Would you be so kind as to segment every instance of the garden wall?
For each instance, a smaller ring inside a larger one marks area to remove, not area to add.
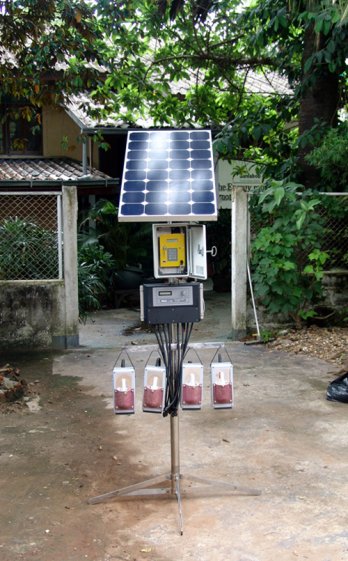
[[[52,218],[47,223],[47,200],[53,197],[54,193],[33,193],[1,192],[0,241],[5,249],[0,257],[0,351],[19,350],[29,351],[35,349],[59,349],[79,346],[78,284],[77,269],[77,205],[76,186],[62,186],[62,192],[57,194],[57,204],[53,205],[57,214],[57,221]],[[48,259],[50,247],[53,255],[57,253],[57,263],[56,272],[52,272],[53,259]],[[54,239],[46,234],[51,229],[57,242],[46,247],[43,241]],[[43,237],[42,221],[46,219],[45,236]],[[46,262],[50,262],[49,273],[43,269]],[[12,235],[15,229],[16,236]]]
[[[67,330],[65,307],[65,289],[63,281],[0,281],[0,350],[27,350],[47,348],[53,349],[74,346],[78,345],[78,337],[72,328]]]
[[[343,308],[348,308],[348,270],[334,270],[325,272],[323,280],[324,300],[325,305],[331,306],[335,309],[339,310]]]

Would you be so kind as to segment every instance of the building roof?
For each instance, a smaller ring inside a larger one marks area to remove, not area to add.
[[[51,186],[58,187],[67,184],[74,184],[78,186],[89,187],[103,186],[105,187],[118,184],[118,180],[112,178],[104,173],[92,168],[88,168],[88,175],[85,174],[81,163],[75,161],[67,158],[13,158],[5,157],[0,159],[0,187],[18,185],[16,186],[35,187]]]
[[[260,73],[250,70],[246,72],[245,87],[249,93],[254,93],[267,96],[272,95],[293,95],[294,92],[291,89],[287,80],[275,72],[269,72],[269,71]]]
[[[126,108],[121,109],[117,114],[113,113],[112,109],[102,118],[93,116],[93,114],[98,115],[98,110],[105,110],[105,105],[99,104],[92,100],[88,94],[71,95],[65,107],[68,114],[80,128],[84,132],[90,132],[101,129],[117,129],[122,130],[132,128],[151,128],[155,126],[154,120],[148,115],[137,117],[135,122],[131,125],[127,121],[126,116],[127,112]],[[276,95],[287,96],[293,94],[287,79],[274,72],[266,72],[258,73],[252,70],[246,70],[244,76],[244,86],[248,93],[267,96]],[[197,80],[197,75],[191,80],[181,80],[177,83],[172,83],[172,92],[184,95]],[[203,74],[200,80],[204,80]],[[192,128],[192,122],[189,127]],[[121,114],[125,115],[124,119]]]
[[[104,110],[106,105],[93,102],[87,93],[85,94],[71,95],[65,105],[65,109],[67,113],[71,118],[83,132],[90,132],[97,129],[110,128],[123,130],[123,129],[127,130],[130,126],[126,119],[126,117],[122,119],[122,111],[117,115],[111,111],[107,115],[101,118],[92,116],[92,112],[98,114],[98,110]],[[135,125],[133,123],[132,128],[150,128],[154,126],[154,122],[152,118],[148,117],[149,118],[138,118]],[[126,113],[126,109],[124,109],[124,113]]]

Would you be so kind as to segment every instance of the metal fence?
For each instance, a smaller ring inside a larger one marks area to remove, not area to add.
[[[320,227],[318,230],[318,236],[316,240],[307,245],[305,254],[298,256],[306,258],[313,250],[318,248],[330,255],[325,263],[325,270],[340,269],[348,269],[348,193],[334,193],[332,194],[320,193],[321,204],[314,208],[316,213]],[[257,206],[252,204],[250,214],[250,234],[252,240],[261,228],[267,224],[261,223],[257,210]],[[259,192],[254,190],[248,194],[250,198],[254,197],[258,200]],[[301,248],[299,248],[299,255],[301,252]]]
[[[35,193],[19,192],[0,192],[0,280],[34,280],[63,279],[62,223],[62,194],[57,192],[39,192]]]
[[[322,249],[329,254],[329,258],[325,265],[326,269],[344,268],[348,270],[348,194],[321,194],[322,203],[318,208],[318,213],[323,221],[323,237],[321,241]]]

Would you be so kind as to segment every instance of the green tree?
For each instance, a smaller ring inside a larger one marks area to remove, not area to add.
[[[263,155],[269,157],[274,171],[274,164],[287,161],[286,168],[278,165],[279,173],[298,171],[298,177],[308,187],[315,186],[319,175],[304,157],[320,136],[323,124],[332,128],[337,125],[338,110],[345,106],[347,81],[346,60],[348,53],[348,27],[344,14],[346,5],[324,0],[312,0],[289,3],[284,0],[262,0],[245,7],[237,0],[204,1],[190,0],[157,1],[139,0],[126,5],[136,7],[136,13],[130,8],[123,24],[109,29],[117,67],[117,75],[110,76],[101,89],[109,88],[116,109],[126,108],[122,115],[131,122],[144,115],[151,115],[157,125],[209,125],[216,128],[226,124],[220,149],[224,156],[233,157],[242,149],[245,156],[258,155],[257,148],[262,148]],[[270,95],[265,103],[265,97],[248,94],[245,86],[250,70],[262,72],[267,76],[272,70],[287,78],[293,90],[293,95]],[[284,123],[298,125],[299,138],[285,129]],[[105,13],[105,6],[98,7],[105,29],[109,26]],[[126,27],[127,35],[119,33]]]
[[[102,64],[106,62],[101,56],[104,39],[95,11],[95,3],[76,0],[6,0],[0,5],[0,79],[2,96],[6,95],[18,99],[25,98],[29,104],[39,106],[49,103],[61,104],[69,94],[96,88],[103,79]]]
[[[110,112],[133,125],[141,118],[151,116],[156,125],[206,125],[219,129],[225,124],[219,147],[224,157],[266,158],[271,165],[271,175],[295,174],[298,156],[301,179],[307,186],[313,186],[318,179],[318,174],[305,157],[322,133],[322,123],[336,127],[338,110],[346,104],[348,40],[347,31],[347,2],[328,0],[257,0],[246,7],[238,0],[130,0],[124,3],[107,0],[90,1],[74,0],[14,0],[3,3],[0,15],[0,33],[2,49],[0,60],[0,77],[3,93],[26,98],[31,104],[62,103],[70,94],[88,90],[95,106],[84,106],[102,121]],[[293,95],[274,95],[262,96],[248,93],[246,84],[251,69],[268,75],[273,70],[287,77],[293,90]],[[299,141],[290,127],[285,128],[284,123],[299,127]]]
[[[318,182],[318,174],[305,157],[322,133],[322,125],[336,127],[338,110],[346,104],[348,40],[346,1],[318,0],[300,0],[290,3],[284,0],[258,0],[246,6],[239,0],[130,0],[123,2],[104,0],[14,0],[2,4],[0,15],[0,34],[2,49],[0,60],[0,78],[3,93],[26,99],[32,104],[61,103],[71,94],[88,91],[93,104],[85,105],[102,122],[111,112],[131,125],[137,123],[139,119],[151,117],[157,126],[210,126],[217,131],[224,127],[218,147],[224,157],[241,157],[268,160],[272,176],[292,175],[309,187]],[[253,93],[246,86],[251,71],[261,72],[267,77],[274,71],[287,78],[293,90],[266,96]],[[297,124],[299,129],[299,138],[293,131]]]

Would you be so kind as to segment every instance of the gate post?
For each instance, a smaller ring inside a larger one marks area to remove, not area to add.
[[[78,208],[77,201],[77,193],[76,186],[62,186],[62,198],[63,238],[64,288],[62,297],[65,301],[61,303],[65,318],[63,333],[53,335],[53,346],[56,348],[71,348],[79,346],[79,319],[78,296],[78,268],[77,245],[77,212]]]
[[[246,336],[247,314],[247,262],[248,240],[248,193],[240,186],[233,185],[232,189],[231,206],[231,325],[232,329],[229,338],[233,340],[239,340]]]

